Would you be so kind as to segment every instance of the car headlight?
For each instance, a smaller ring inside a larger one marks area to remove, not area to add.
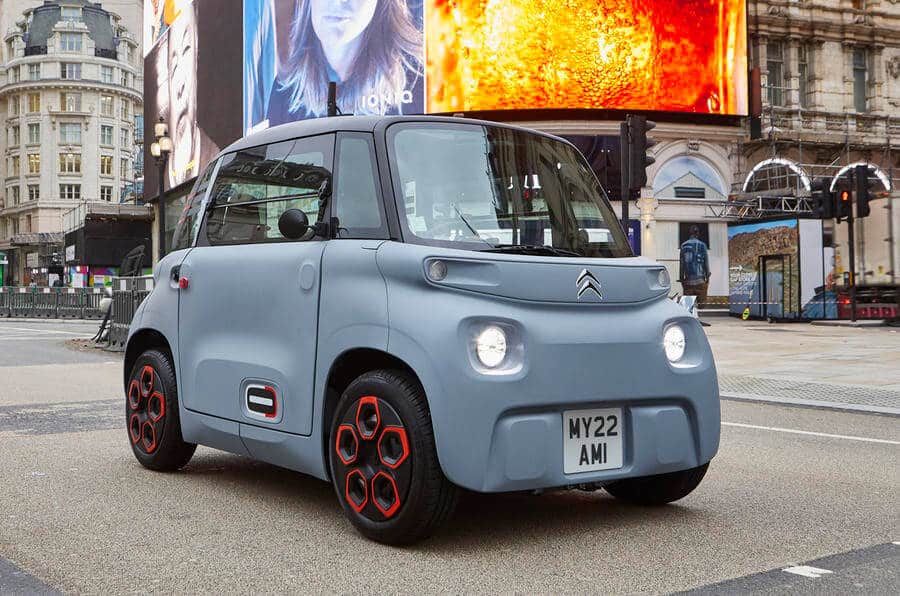
[[[507,336],[503,329],[495,325],[490,325],[481,331],[477,336],[475,341],[476,353],[477,357],[481,364],[488,368],[492,369],[498,367],[505,360],[507,353]]]
[[[667,359],[673,363],[678,362],[684,356],[686,345],[685,335],[683,329],[678,325],[671,325],[666,330],[664,334],[663,343]]]

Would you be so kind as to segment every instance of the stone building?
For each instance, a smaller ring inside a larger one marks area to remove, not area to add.
[[[803,195],[817,177],[829,180],[829,186],[849,188],[853,164],[867,163],[873,191],[891,191],[895,200],[900,150],[900,3],[896,0],[814,0],[806,2],[775,0],[748,0],[751,67],[759,67],[762,111],[758,138],[741,143],[740,168],[735,174],[736,190],[748,193],[790,194]],[[867,247],[857,242],[857,268],[864,273],[857,279],[861,283],[897,283],[897,242],[900,208],[893,207],[895,201],[887,198],[874,202],[871,217],[856,222],[858,239],[867,239]],[[826,234],[834,236],[838,274],[847,264],[846,225],[834,226],[828,221]],[[877,259],[880,263],[894,262],[894,267],[883,267],[880,272],[866,264],[867,253],[870,263]],[[866,235],[866,226],[877,232]]]
[[[84,217],[94,203],[118,203],[122,189],[134,181],[134,161],[141,148],[135,143],[136,119],[142,117],[142,54],[140,50],[140,0],[130,0],[124,4],[133,22],[124,22],[121,16],[87,0],[13,1],[3,2],[1,22],[6,24],[0,67],[0,114],[4,114],[4,130],[0,138],[2,186],[0,193],[0,249],[8,263],[5,283],[27,284],[33,279],[46,284],[48,271],[61,267],[65,259],[63,241],[64,215]]]

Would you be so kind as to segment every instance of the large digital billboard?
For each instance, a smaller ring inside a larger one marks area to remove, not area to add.
[[[338,83],[338,106],[344,113],[367,114],[436,113],[531,109],[609,109],[666,111],[729,115],[747,112],[746,0],[358,0],[354,2],[332,2],[328,0],[244,0],[244,131],[324,114],[328,81]]]
[[[334,2],[330,0],[244,0],[244,132],[288,122],[326,115],[328,82],[338,83],[337,105],[342,113],[365,114],[422,114],[425,110],[423,0],[356,0],[348,2]]]
[[[242,37],[242,8],[240,0],[160,0],[145,2],[145,31],[149,29],[152,34],[144,62],[144,137],[148,148],[154,137],[154,126],[160,117],[168,124],[168,133],[173,142],[173,149],[167,160],[164,184],[168,189],[195,178],[206,164],[224,147],[241,136],[240,116],[241,110],[241,48],[233,41]],[[157,176],[150,174],[145,179],[145,196],[154,197],[158,191]],[[153,160],[148,153],[146,162],[148,171],[152,171]],[[222,68],[223,64],[232,64],[231,68]]]
[[[739,115],[747,113],[746,0],[149,0],[145,1],[145,97],[146,129],[149,133],[158,115],[165,117],[175,144],[165,183],[171,187],[196,176],[216,151],[242,135],[275,125],[325,115],[329,81],[337,82],[339,111],[356,114],[406,114],[533,110],[600,109],[694,113],[700,115]],[[155,193],[155,181],[148,175],[147,195]]]
[[[689,112],[730,115],[747,113],[747,81],[745,0],[428,0],[426,15],[428,112],[447,112],[483,110],[592,108]]]

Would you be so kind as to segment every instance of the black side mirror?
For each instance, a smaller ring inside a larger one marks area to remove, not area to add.
[[[279,218],[278,225],[280,233],[286,238],[293,240],[301,239],[310,229],[308,218],[306,213],[299,209],[293,208],[285,211]]]

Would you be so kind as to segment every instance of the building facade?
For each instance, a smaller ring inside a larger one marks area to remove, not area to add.
[[[3,186],[0,201],[0,253],[7,255],[6,284],[47,283],[49,274],[60,274],[66,258],[63,243],[65,214],[91,203],[118,203],[123,189],[135,181],[135,159],[142,149],[136,142],[136,120],[142,117],[143,68],[138,23],[140,0],[133,0],[135,22],[127,23],[101,5],[84,0],[61,0],[24,3],[4,3],[3,10],[21,9],[17,19],[11,22],[9,13],[2,16],[9,27],[5,33],[0,72],[0,110],[5,124],[0,143]]]
[[[900,4],[897,0],[814,0],[807,2],[768,0],[749,0],[750,65],[760,72],[761,109],[758,137],[741,144],[741,170],[735,179],[737,190],[748,194],[761,193],[804,196],[816,178],[827,179],[830,187],[853,189],[851,178],[854,164],[867,164],[872,191],[888,195],[872,203],[872,215],[856,221],[858,284],[896,284],[900,278],[897,271],[898,251],[896,239],[900,226],[900,206],[895,208],[900,160]],[[849,265],[846,226],[826,222],[826,236],[832,236],[835,247],[835,270],[841,280]]]

